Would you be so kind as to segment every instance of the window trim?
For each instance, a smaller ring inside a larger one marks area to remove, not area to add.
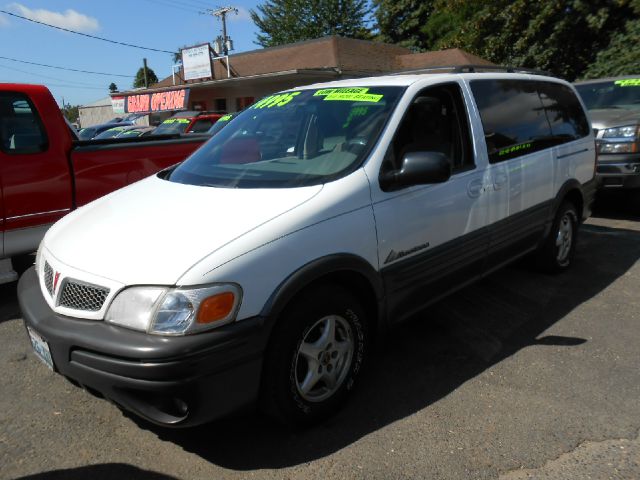
[[[465,97],[463,85],[455,81],[446,81],[448,82],[439,83],[426,86],[418,91],[412,98],[404,112],[388,145],[378,174],[378,178],[387,173],[385,169],[389,153],[394,147],[394,141],[398,133],[401,126],[409,114],[409,110],[414,101],[426,91],[447,86],[455,86],[459,95],[459,99],[462,103],[462,107],[464,111],[459,113],[464,114],[465,124],[458,126],[460,130],[465,130],[464,126],[466,124],[466,132],[460,131],[461,136],[467,135],[467,145],[469,149],[468,155],[471,161],[469,165],[458,168],[452,168],[451,177],[456,175],[474,170],[478,168],[474,147],[474,143],[470,119],[470,112],[468,103]]]
[[[583,139],[589,136],[589,131],[584,135],[578,138],[573,138],[557,143],[551,143],[547,146],[532,150],[524,149],[520,152],[515,151],[513,156],[509,155],[504,158],[495,158],[495,153],[491,154],[488,149],[485,126],[482,115],[473,87],[473,83],[482,83],[506,81],[521,83],[533,83],[540,105],[543,110],[548,130],[548,135],[546,138],[550,140],[556,138],[553,134],[553,130],[549,116],[548,110],[544,103],[542,98],[540,85],[544,84],[567,88],[571,91],[581,107],[584,115],[588,122],[587,114],[584,110],[580,101],[579,94],[563,83],[537,79],[509,79],[491,78],[489,79],[474,79],[469,82],[469,89],[476,107],[482,128],[483,137],[488,160],[490,164],[497,164],[540,152],[575,141]],[[504,148],[513,148],[528,143],[526,142],[520,142]]]

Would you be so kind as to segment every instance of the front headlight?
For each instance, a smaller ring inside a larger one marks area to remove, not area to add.
[[[608,128],[603,131],[602,139],[597,142],[598,153],[608,154],[625,153],[635,153],[639,151],[638,125],[627,125],[618,127]]]
[[[171,335],[184,335],[214,328],[231,322],[235,319],[241,300],[242,293],[240,287],[234,284],[219,284],[210,286],[194,288],[136,287],[127,288],[119,293],[112,302],[105,317],[105,321],[149,333]]]
[[[637,136],[638,126],[636,125],[626,125],[628,126],[623,126],[605,129],[603,132],[602,138],[606,138],[629,139],[626,141],[631,141],[635,140]]]

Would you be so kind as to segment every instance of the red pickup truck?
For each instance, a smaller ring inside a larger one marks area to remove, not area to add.
[[[15,279],[9,259],[13,256],[34,251],[49,226],[72,210],[110,192],[139,180],[173,164],[180,162],[200,146],[208,138],[201,136],[180,137],[180,135],[80,141],[71,126],[66,122],[49,90],[44,85],[0,84],[0,283]]]

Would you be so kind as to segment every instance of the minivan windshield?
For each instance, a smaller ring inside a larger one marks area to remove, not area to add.
[[[279,188],[305,186],[324,183],[349,173],[359,166],[376,141],[403,92],[403,87],[341,87],[286,92],[266,97],[242,112],[185,161],[164,177],[173,182],[196,185],[236,188]]]
[[[588,110],[617,108],[630,109],[640,109],[640,78],[636,79],[623,79],[581,84],[574,85],[582,98]]]

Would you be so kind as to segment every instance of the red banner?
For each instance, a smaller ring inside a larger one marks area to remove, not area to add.
[[[187,108],[189,95],[189,89],[180,89],[161,92],[157,92],[152,94],[146,94],[130,95],[126,97],[126,113],[146,113],[170,111],[179,110],[183,110]]]

